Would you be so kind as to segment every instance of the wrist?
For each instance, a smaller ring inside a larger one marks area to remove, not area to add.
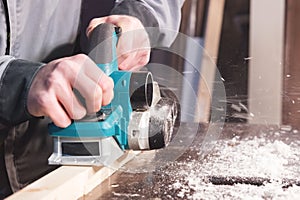
[[[44,64],[40,63],[32,62],[19,59],[15,59],[10,61],[6,69],[3,73],[0,83],[0,119],[4,124],[14,125],[28,120],[34,117],[28,113],[27,106],[27,101],[28,91],[30,87],[32,81],[38,71]]]

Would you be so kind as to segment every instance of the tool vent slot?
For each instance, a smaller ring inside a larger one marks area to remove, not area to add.
[[[66,143],[62,143],[62,154],[65,156],[100,156],[100,152],[99,143],[97,142],[64,142]]]

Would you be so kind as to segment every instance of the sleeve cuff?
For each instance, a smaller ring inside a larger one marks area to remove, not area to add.
[[[151,43],[151,47],[157,46],[158,41],[160,36],[158,32],[153,31],[153,28],[159,28],[159,24],[156,18],[147,7],[145,7],[141,1],[135,0],[126,0],[116,5],[116,6],[111,12],[112,15],[127,15],[135,17],[139,19],[145,28],[148,34]]]
[[[28,120],[34,116],[30,115],[27,109],[27,101],[28,91],[31,85],[33,79],[38,71],[44,64],[42,63],[38,63],[22,60],[20,59],[16,59],[11,61],[8,65],[1,78],[0,85],[0,119],[2,123],[9,125],[15,125]]]
[[[111,14],[124,15],[129,15],[137,18],[141,21],[145,28],[146,27],[158,27],[159,25],[157,20],[153,14],[145,7],[141,1],[133,0],[125,0],[127,1],[123,1],[116,6],[111,12]]]

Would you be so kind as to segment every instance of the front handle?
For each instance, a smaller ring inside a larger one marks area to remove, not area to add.
[[[113,71],[117,71],[118,69],[117,56],[116,50],[118,39],[118,35],[121,31],[121,29],[112,24],[108,23],[103,23],[94,28],[89,37],[88,44],[88,54],[91,59],[100,67],[105,74],[110,75]]]

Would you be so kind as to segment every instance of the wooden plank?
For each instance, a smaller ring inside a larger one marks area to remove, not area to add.
[[[198,37],[202,37],[204,34],[205,16],[206,6],[208,0],[197,0],[197,10],[196,15],[197,13],[196,19],[196,23],[195,34],[194,36]]]
[[[300,128],[299,120],[300,118],[300,83],[300,59],[299,55],[300,49],[300,28],[299,24],[300,16],[300,0],[287,0],[286,27],[286,40],[285,53],[284,74],[283,105],[283,124],[288,124],[298,128]]]
[[[87,194],[118,170],[119,168],[132,159],[141,152],[137,151],[129,151],[124,154],[112,167],[107,167],[101,166],[97,167],[83,166],[63,166],[57,169],[38,180],[29,185],[23,189],[8,197],[7,200],[32,199],[63,199],[77,199]]]
[[[212,95],[213,85],[217,68],[216,66],[219,48],[219,45],[222,27],[224,10],[225,0],[210,0],[209,2],[207,24],[204,39],[205,37],[205,43],[204,45],[206,52],[203,53],[203,59],[201,65],[201,75],[199,83],[198,96],[198,103],[197,110],[195,114],[195,122],[209,122],[211,99]]]
[[[251,0],[250,5],[250,58],[249,69],[249,111],[253,117],[248,121],[251,123],[281,124],[282,112],[282,82],[283,60],[284,38],[285,1],[286,0]]]

